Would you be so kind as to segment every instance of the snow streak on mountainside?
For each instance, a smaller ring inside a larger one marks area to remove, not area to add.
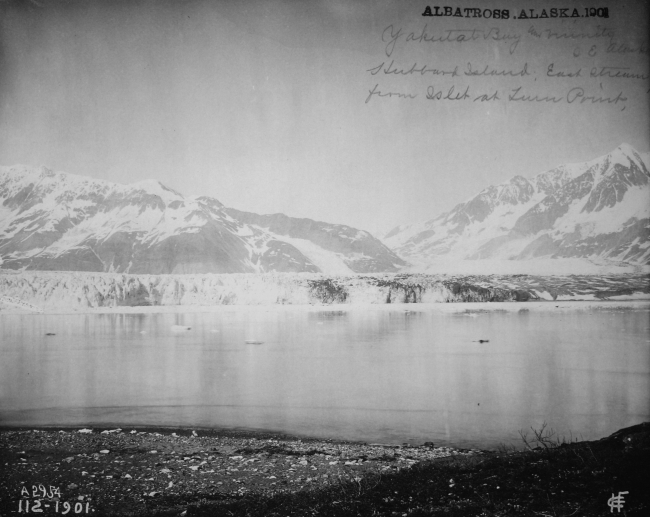
[[[405,263],[379,241],[366,232],[345,226],[291,218],[283,215],[261,216],[228,209],[211,197],[188,198],[153,180],[125,185],[47,170],[16,166],[0,168],[0,269],[15,269],[146,273],[151,274],[178,273],[258,273],[271,271],[288,272],[358,273],[396,270]]]
[[[421,270],[433,270],[437,264],[468,260],[488,260],[569,259],[587,259],[597,263],[645,265],[650,264],[650,154],[641,155],[628,145],[623,144],[607,155],[586,163],[563,165],[528,179],[518,175],[505,183],[487,188],[466,202],[431,220],[417,224],[397,227],[386,235],[384,242],[401,256]]]

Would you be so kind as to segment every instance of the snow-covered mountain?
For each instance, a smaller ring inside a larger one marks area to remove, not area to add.
[[[0,166],[0,269],[17,269],[145,273],[155,274],[172,273],[319,272],[330,274],[341,274],[395,271],[405,263],[370,233],[346,226],[288,217],[282,214],[262,216],[226,208],[218,200],[208,197],[187,197],[152,180],[126,185],[38,168]]]
[[[475,260],[484,264],[507,260],[523,261],[531,259],[577,259],[599,263],[645,265],[650,264],[650,154],[641,155],[628,145],[623,144],[609,154],[585,163],[564,165],[528,178],[516,176],[504,184],[488,187],[467,201],[433,219],[417,224],[397,227],[388,233],[383,240],[389,247],[420,270],[432,270],[436,265]]]

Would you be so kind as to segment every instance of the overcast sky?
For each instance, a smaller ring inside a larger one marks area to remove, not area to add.
[[[154,178],[186,195],[212,195],[228,206],[260,213],[276,212],[355,226],[375,232],[401,224],[429,219],[489,185],[502,182],[517,174],[528,176],[562,163],[590,160],[626,142],[642,152],[650,150],[647,2],[610,2],[609,18],[515,19],[524,3],[526,8],[578,7],[584,15],[584,2],[443,2],[448,6],[510,9],[509,20],[459,17],[422,17],[426,2],[394,1],[97,1],[41,0],[36,2],[0,1],[0,165],[21,163],[125,183]],[[423,31],[435,40],[464,33],[466,41],[407,41],[409,32],[421,36]],[[394,69],[426,68],[428,72],[397,76],[383,73],[392,60]],[[473,70],[510,72],[511,76],[465,76],[469,65]],[[445,96],[453,85],[455,97],[469,88],[467,98],[454,101],[434,98],[438,90]],[[510,101],[507,96],[557,97],[560,101]],[[368,96],[372,92],[410,94],[415,98]],[[614,65],[633,77],[612,77]],[[565,77],[547,77],[549,64]],[[587,96],[608,100],[579,102]],[[457,77],[440,74],[457,70]],[[599,77],[589,77],[595,67]],[[496,91],[498,99],[486,99]]]

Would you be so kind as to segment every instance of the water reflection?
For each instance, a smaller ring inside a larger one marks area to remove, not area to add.
[[[473,313],[465,316],[420,312],[340,311],[302,312],[289,308],[285,311],[249,311],[200,314],[1,315],[2,333],[0,376],[0,420],[9,425],[82,424],[100,423],[248,427],[319,436],[383,442],[428,441],[469,446],[492,446],[518,438],[518,430],[546,422],[563,434],[581,434],[586,438],[602,436],[619,428],[649,419],[650,355],[647,341],[648,311],[536,313]],[[190,331],[174,332],[173,325],[191,327]],[[252,340],[264,341],[260,346],[245,343]]]

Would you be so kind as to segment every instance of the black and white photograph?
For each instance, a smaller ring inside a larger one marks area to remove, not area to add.
[[[650,515],[650,111],[649,3],[643,0],[601,3],[584,0],[447,0],[437,3],[400,0],[0,0],[0,517],[21,514],[119,516],[500,516],[565,517]]]

